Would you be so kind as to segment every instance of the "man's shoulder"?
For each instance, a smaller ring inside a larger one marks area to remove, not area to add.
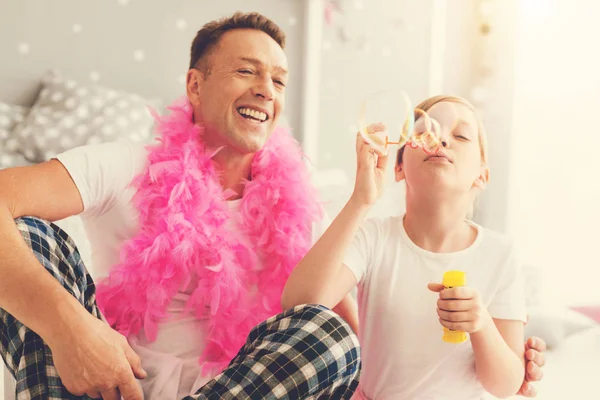
[[[129,189],[136,176],[143,172],[148,156],[145,144],[122,140],[83,146],[66,151],[56,157],[63,165],[71,176],[78,189],[84,204],[84,211],[90,211],[95,216],[103,213],[117,201],[129,199],[130,195]]]
[[[94,145],[85,146],[83,149],[88,152],[101,152],[107,154],[111,154],[115,156],[127,156],[134,160],[146,160],[148,153],[146,149],[147,143],[135,142],[123,139]]]
[[[124,172],[129,169],[140,171],[146,163],[148,153],[146,149],[147,144],[125,140],[116,140],[118,141],[107,142],[82,146],[68,150],[66,152],[59,154],[56,158],[68,167],[86,168],[90,174],[97,170],[103,170],[117,172],[121,170]]]

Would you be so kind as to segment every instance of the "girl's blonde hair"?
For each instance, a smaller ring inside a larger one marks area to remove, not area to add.
[[[437,103],[446,102],[457,103],[465,106],[473,113],[477,122],[478,136],[482,165],[488,165],[488,158],[487,137],[481,120],[476,111],[474,106],[466,99],[458,96],[444,95],[437,95],[424,100],[415,107],[415,110],[420,110],[427,112]],[[397,157],[397,164],[401,164],[404,150],[404,146],[398,150]],[[421,114],[415,111],[414,117],[416,121]]]

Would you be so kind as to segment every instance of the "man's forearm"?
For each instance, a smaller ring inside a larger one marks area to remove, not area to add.
[[[15,226],[12,216],[7,207],[0,204],[0,306],[47,341],[60,334],[60,331],[72,321],[76,321],[78,317],[85,310],[43,267],[27,246]]]
[[[500,333],[491,317],[489,317],[489,320],[482,329],[470,335],[475,357],[476,371],[480,381],[485,389],[491,394],[500,398],[508,397],[517,393],[524,379],[525,371],[523,351],[519,357],[508,345]]]

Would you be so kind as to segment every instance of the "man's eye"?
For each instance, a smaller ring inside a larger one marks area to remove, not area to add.
[[[238,70],[239,73],[243,74],[247,74],[251,75],[253,72],[251,70],[245,69],[241,69],[243,70]]]

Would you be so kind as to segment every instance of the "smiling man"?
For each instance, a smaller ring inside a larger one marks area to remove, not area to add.
[[[168,116],[157,117],[158,143],[148,148],[124,142],[76,148],[38,166],[0,171],[0,308],[1,350],[10,371],[16,377],[18,398],[66,399],[76,395],[107,399],[248,398],[349,398],[355,390],[360,369],[358,342],[349,325],[335,312],[320,306],[304,306],[282,313],[279,298],[288,275],[322,230],[322,214],[303,162],[300,146],[288,132],[276,127],[284,107],[288,73],[284,33],[262,14],[239,14],[206,24],[193,40],[185,96],[172,105]],[[89,277],[70,238],[49,222],[80,213],[92,245],[95,277]],[[352,323],[357,318],[348,312],[346,318]],[[337,307],[343,315],[344,301]]]

